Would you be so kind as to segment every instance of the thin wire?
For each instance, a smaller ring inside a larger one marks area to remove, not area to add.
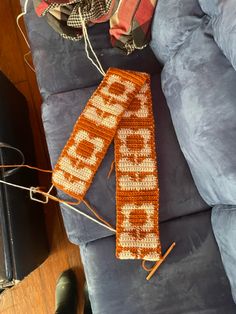
[[[66,201],[60,200],[47,193],[41,191],[36,188],[34,188],[34,191],[38,193],[48,197],[63,204],[72,210],[78,213],[92,221],[98,224],[111,231],[116,233],[116,230],[113,228],[97,220],[83,212],[67,203]],[[30,188],[15,184],[1,180],[0,179],[0,183],[17,188],[31,192],[32,192],[32,188]]]
[[[89,39],[89,37],[87,31],[86,25],[81,12],[81,8],[79,8],[79,13],[81,21],[82,26],[82,30],[84,37],[85,44],[85,48],[86,54],[88,58],[97,69],[104,77],[106,74],[93,48]],[[94,56],[97,62],[97,65],[94,61],[89,55],[88,49],[88,45]]]

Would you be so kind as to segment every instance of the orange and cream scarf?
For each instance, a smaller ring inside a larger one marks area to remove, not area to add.
[[[110,68],[97,89],[89,100],[82,113],[75,124],[73,131],[53,171],[53,184],[60,189],[77,200],[83,200],[92,182],[93,178],[113,139],[115,144],[116,186],[116,211],[117,215],[116,230],[116,256],[120,259],[139,259],[151,261],[158,261],[162,259],[158,220],[159,208],[159,196],[157,166],[155,143],[154,124],[150,86],[150,79],[149,74]]]

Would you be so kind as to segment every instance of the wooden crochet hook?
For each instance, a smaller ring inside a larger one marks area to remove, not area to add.
[[[164,261],[173,249],[175,247],[176,243],[174,242],[168,249],[161,259],[157,262],[151,270],[147,277],[145,278],[148,280],[150,280],[159,267]]]

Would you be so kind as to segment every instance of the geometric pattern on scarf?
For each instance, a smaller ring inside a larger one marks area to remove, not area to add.
[[[78,200],[83,200],[102,161],[113,138],[115,143],[116,191],[116,256],[121,259],[140,259],[158,261],[161,257],[161,250],[158,219],[159,211],[159,196],[154,126],[154,119],[152,109],[152,103],[150,87],[150,79],[149,74],[110,68],[102,81],[90,99],[76,122],[72,133],[63,150],[53,171],[52,181],[53,185]]]

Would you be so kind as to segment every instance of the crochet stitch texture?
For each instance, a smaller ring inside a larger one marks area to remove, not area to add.
[[[88,102],[76,123],[72,133],[54,169],[52,179],[55,186],[76,199],[82,200],[90,186],[94,176],[109,147],[110,143],[114,138],[115,146],[116,184],[116,210],[117,214],[116,229],[116,256],[121,259],[140,259],[158,261],[161,257],[161,249],[158,220],[159,198],[157,167],[154,131],[154,121],[152,109],[152,102],[150,88],[150,79],[149,74],[110,68],[107,72],[103,80]]]

